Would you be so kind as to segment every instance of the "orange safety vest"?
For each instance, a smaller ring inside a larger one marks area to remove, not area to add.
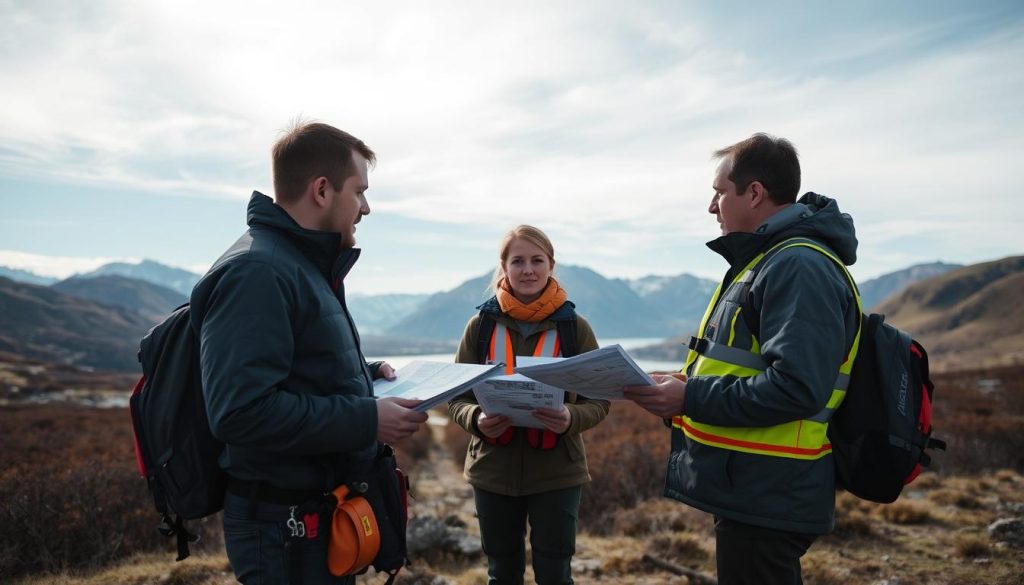
[[[496,322],[490,340],[486,364],[492,364],[504,361],[506,374],[510,375],[514,373],[516,358],[508,330],[503,324]],[[556,328],[541,332],[533,353],[533,357],[561,357],[560,337]],[[546,429],[531,428],[526,428],[527,434],[527,441],[532,447],[544,450],[552,449],[557,443],[558,434]],[[491,444],[507,445],[515,435],[516,427],[510,427],[503,434],[496,438],[483,437],[485,441]],[[503,358],[496,361],[496,356]]]

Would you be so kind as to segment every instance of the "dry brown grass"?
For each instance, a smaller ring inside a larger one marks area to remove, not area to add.
[[[9,515],[0,522],[0,566],[43,574],[29,584],[64,583],[71,585],[179,584],[210,585],[234,581],[221,554],[216,521],[206,541],[214,548],[176,565],[168,544],[153,529],[154,514],[145,487],[135,472],[127,412],[72,408],[26,407],[0,410],[0,486],[0,500],[6,504],[14,494],[34,505],[0,510]],[[805,558],[805,584],[816,585],[898,582],[902,585],[969,583],[1024,585],[1024,551],[990,544],[983,529],[998,517],[1014,515],[1024,501],[1024,473],[1020,452],[999,451],[1021,432],[1003,421],[1024,415],[1024,369],[936,376],[936,434],[955,437],[948,454],[937,454],[935,466],[912,483],[898,502],[888,506],[866,502],[842,492],[837,495],[837,532],[816,542]],[[615,403],[608,419],[585,436],[594,481],[584,492],[577,559],[585,564],[576,582],[626,584],[685,583],[640,560],[645,552],[709,574],[714,574],[714,537],[710,516],[661,496],[670,436],[660,420],[627,404]],[[468,434],[451,424],[444,428],[443,446],[434,444],[426,433],[396,446],[401,465],[418,477],[434,478],[438,486],[423,490],[430,500],[462,493],[461,466]],[[444,554],[422,560],[399,583],[425,583],[440,575],[454,585],[476,584],[485,581],[485,559],[468,560]],[[59,501],[74,491],[80,499],[57,533],[26,542],[24,530],[35,517],[39,502]],[[442,506],[474,527],[476,522],[465,494]],[[100,539],[81,528],[91,521],[106,522]],[[131,506],[117,514],[101,514],[121,505]],[[82,544],[72,555],[64,542]],[[381,582],[371,576],[358,581],[364,585]],[[146,550],[161,552],[147,558],[136,555]],[[978,376],[1000,381],[978,385]],[[429,510],[431,502],[417,502],[413,505]],[[986,424],[983,432],[967,424]],[[974,432],[976,443],[962,442]],[[5,572],[0,581],[8,582],[13,575]]]
[[[629,510],[646,500],[660,497],[664,488],[664,480],[669,450],[669,431],[660,420],[630,402],[617,402],[612,405],[610,414],[604,422],[586,433],[587,457],[593,481],[585,486],[581,502],[580,525],[586,530],[596,533],[609,533],[615,526],[614,519],[619,510]]]
[[[971,559],[985,556],[989,554],[990,550],[990,540],[984,536],[976,534],[957,536],[955,543],[955,551],[958,556]]]
[[[881,516],[890,522],[897,524],[922,524],[932,520],[932,515],[930,509],[926,505],[915,502],[900,500],[881,508]]]

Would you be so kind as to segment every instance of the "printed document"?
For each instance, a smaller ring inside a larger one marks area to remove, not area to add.
[[[594,399],[614,400],[623,399],[622,389],[626,386],[645,386],[654,385],[654,381],[638,366],[620,345],[616,344],[545,364],[530,365],[517,367],[516,372],[537,381]]]
[[[564,392],[560,389],[517,374],[491,377],[480,382],[473,387],[473,391],[484,413],[490,416],[508,416],[514,426],[545,428],[532,414],[532,410],[538,408],[560,409],[564,401]]]
[[[390,397],[424,400],[413,409],[423,412],[456,397],[469,390],[479,381],[501,371],[503,364],[487,365],[439,362],[416,360],[397,370],[396,380],[379,379],[374,382],[374,393],[377,398]]]

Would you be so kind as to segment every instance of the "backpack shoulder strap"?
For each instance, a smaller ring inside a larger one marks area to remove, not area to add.
[[[841,271],[845,276],[852,290],[860,312],[862,312],[859,290],[851,274],[841,260],[824,244],[811,238],[803,237],[794,237],[782,241],[775,245],[766,252],[761,260],[751,268],[749,277],[745,279],[744,290],[741,296],[741,315],[750,332],[756,336],[760,335],[759,327],[760,317],[753,305],[752,298],[752,287],[757,277],[764,267],[786,249],[798,247],[803,247],[815,250],[831,260]]]
[[[559,338],[560,350],[563,357],[571,357],[578,354],[577,325],[577,318],[574,313],[571,318],[556,321],[556,325]]]
[[[490,341],[496,324],[495,319],[490,314],[481,311],[478,325],[476,345],[476,355],[477,363],[481,364],[485,364],[487,360]]]

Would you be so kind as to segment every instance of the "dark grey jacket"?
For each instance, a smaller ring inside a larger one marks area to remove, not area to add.
[[[716,425],[752,427],[769,426],[807,418],[822,410],[830,397],[839,368],[853,342],[859,321],[856,301],[845,274],[832,261],[816,250],[797,246],[778,254],[761,269],[751,288],[743,316],[756,320],[747,328],[742,319],[737,319],[737,340],[754,332],[769,367],[765,372],[748,378],[703,376],[688,380],[683,411],[698,422]],[[704,445],[675,432],[668,473],[666,495],[716,515],[757,526],[804,533],[828,533],[834,526],[834,466],[831,454],[812,461],[746,453]],[[731,264],[723,285],[723,292],[742,268],[759,253],[785,239],[798,236],[812,238],[828,247],[847,265],[855,262],[857,242],[851,217],[840,212],[835,200],[809,192],[800,201],[769,218],[755,233],[732,233],[707,244]]]
[[[191,298],[191,315],[200,337],[200,356],[205,399],[212,433],[228,445],[220,463],[232,476],[249,481],[263,481],[280,488],[299,490],[333,489],[355,460],[362,460],[374,454],[377,422],[371,375],[361,351],[357,331],[345,303],[343,279],[359,256],[359,249],[340,249],[340,234],[305,230],[267,196],[254,192],[248,206],[248,231],[221,256],[194,288]]]

